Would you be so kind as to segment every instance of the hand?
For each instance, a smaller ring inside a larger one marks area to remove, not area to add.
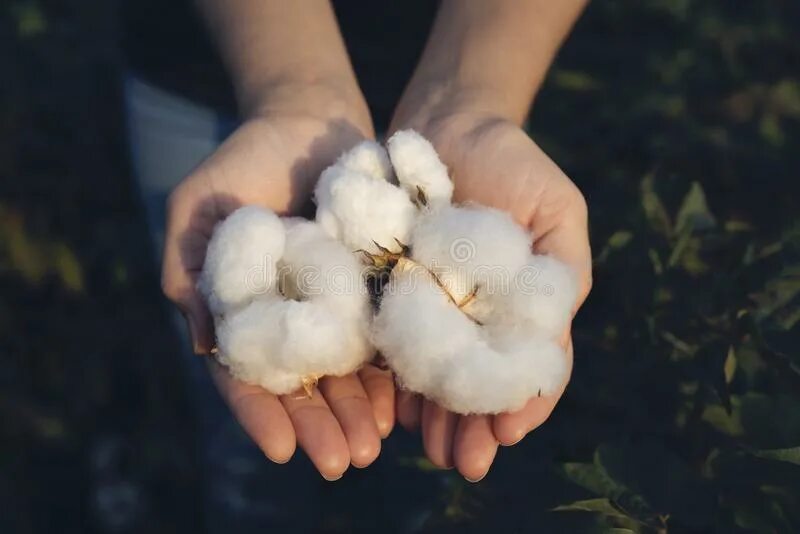
[[[510,212],[516,221],[534,232],[534,252],[550,254],[571,265],[579,275],[579,295],[574,310],[584,301],[591,287],[591,256],[588,237],[586,203],[579,190],[517,124],[494,116],[472,113],[445,113],[432,120],[401,122],[402,127],[414,127],[431,140],[450,172],[455,184],[455,202],[472,201]],[[435,465],[444,468],[455,466],[467,480],[476,481],[483,478],[491,466],[499,444],[512,446],[545,421],[553,410],[566,386],[566,381],[557,395],[533,398],[520,411],[492,416],[483,415],[461,416],[448,412],[435,404],[404,391],[397,392],[397,421],[410,430],[421,425],[426,454]],[[568,327],[562,338],[571,371],[573,351]]]
[[[248,120],[211,156],[177,186],[168,201],[168,218],[162,277],[163,291],[181,310],[187,319],[195,352],[207,355],[214,343],[213,326],[204,301],[196,289],[196,281],[203,264],[208,241],[215,224],[241,205],[252,204],[264,206],[283,214],[294,213],[307,201],[319,173],[341,153],[372,133],[365,106],[342,105],[337,99],[316,99],[304,93],[302,101],[290,104],[272,102]],[[368,465],[378,456],[381,439],[389,434],[394,424],[394,385],[390,374],[369,365],[351,376],[323,378],[309,399],[298,394],[277,397],[260,388],[233,379],[224,368],[209,358],[209,368],[222,395],[240,423],[255,442],[272,461],[283,464],[292,457],[297,443],[308,455],[323,477],[330,480],[339,479],[350,464],[360,468]],[[282,92],[289,99],[302,92],[290,90]],[[312,109],[323,110],[315,115]]]

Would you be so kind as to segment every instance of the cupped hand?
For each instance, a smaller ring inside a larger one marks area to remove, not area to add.
[[[533,232],[533,251],[542,254],[549,254],[571,265],[579,275],[579,295],[574,308],[576,312],[591,288],[591,256],[588,235],[586,202],[576,186],[518,125],[503,119],[478,114],[460,113],[441,117],[436,120],[411,125],[430,139],[449,169],[455,185],[454,202],[472,201],[510,212],[516,221]],[[493,416],[483,415],[459,416],[406,391],[397,392],[397,420],[408,429],[421,427],[426,454],[435,465],[444,468],[455,467],[468,481],[482,480],[492,464],[499,444],[512,446],[545,421],[553,410],[566,386],[566,381],[556,395],[532,398],[520,411]],[[571,370],[573,353],[569,327],[562,338]]]
[[[308,200],[319,173],[341,153],[372,133],[369,121],[352,120],[347,115],[317,116],[304,111],[280,112],[272,109],[246,121],[204,162],[177,186],[168,200],[168,217],[162,274],[163,291],[180,309],[187,319],[195,353],[208,355],[214,344],[213,325],[203,299],[195,287],[202,267],[208,242],[215,224],[241,205],[261,205],[282,214],[296,214]],[[219,390],[240,423],[269,459],[280,464],[289,460],[298,444],[308,455],[323,477],[330,480],[339,478],[351,464],[358,467],[369,465],[379,454],[381,438],[388,435],[394,425],[394,385],[390,374],[370,365],[349,376],[323,378],[309,399],[300,393],[277,397],[260,388],[233,379],[224,368],[209,358],[209,367]],[[332,104],[327,110],[340,110]]]

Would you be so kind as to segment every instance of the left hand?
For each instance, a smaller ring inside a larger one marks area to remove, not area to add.
[[[579,294],[573,311],[577,311],[591,288],[591,255],[588,236],[586,201],[576,186],[518,125],[499,117],[472,112],[442,113],[434,120],[401,122],[393,129],[414,127],[432,142],[449,170],[455,184],[454,202],[472,201],[509,212],[518,223],[531,230],[534,236],[533,249],[536,253],[549,254],[571,265],[579,275]],[[531,398],[520,411],[493,416],[483,415],[460,416],[406,391],[397,392],[397,419],[405,428],[412,429],[421,426],[425,451],[430,460],[441,468],[455,467],[468,481],[478,481],[486,475],[496,455],[498,444],[514,445],[549,417],[566,386],[566,380],[559,392],[551,396]],[[569,326],[562,337],[571,372],[573,352]]]

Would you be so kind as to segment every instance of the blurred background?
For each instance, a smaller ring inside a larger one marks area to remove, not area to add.
[[[420,439],[397,428],[374,467],[350,471],[336,484],[323,483],[298,453],[289,483],[316,488],[296,523],[315,531],[486,532],[800,532],[800,87],[800,4],[795,0],[652,0],[648,2],[605,0],[591,4],[561,52],[534,107],[530,133],[579,185],[589,201],[596,287],[574,325],[576,363],[573,380],[551,419],[517,446],[501,450],[486,480],[470,485],[452,471],[436,471],[423,459]],[[188,386],[176,354],[180,349],[169,308],[160,295],[155,257],[127,157],[122,90],[125,62],[120,31],[124,16],[117,3],[97,0],[5,0],[0,7],[0,489],[0,532],[197,532],[205,525],[202,489],[203,472]]]

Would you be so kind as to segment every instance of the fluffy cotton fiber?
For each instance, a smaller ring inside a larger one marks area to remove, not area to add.
[[[210,311],[217,316],[226,310],[244,306],[260,295],[268,293],[273,287],[276,274],[276,262],[283,254],[285,243],[285,233],[281,221],[272,211],[255,206],[247,206],[237,210],[216,226],[208,246],[204,265],[199,284],[200,291],[206,296]]]
[[[374,141],[367,140],[360,143],[348,151],[341,155],[337,162],[338,165],[346,169],[364,174],[383,181],[391,182],[394,177],[392,166],[386,150],[381,145]]]
[[[218,226],[212,239],[217,244],[209,249],[200,287],[211,303],[215,295],[238,292],[240,280],[220,268],[228,258],[246,258],[252,243],[238,237],[257,234],[250,224],[262,224],[271,215],[279,226],[270,228],[281,236],[281,252],[273,257],[269,291],[248,294],[248,298],[236,300],[234,305],[228,306],[229,300],[220,300],[215,321],[219,361],[227,366],[233,376],[246,382],[259,385],[276,394],[285,394],[296,390],[306,382],[327,375],[342,376],[355,370],[371,356],[372,350],[368,340],[370,313],[368,296],[363,287],[360,265],[352,253],[325,233],[316,223],[294,219],[283,222],[266,210],[259,210],[257,218],[253,208],[241,208]],[[232,264],[242,273],[244,261]]]
[[[505,212],[477,205],[465,207],[446,206],[428,213],[421,217],[412,232],[411,243],[413,258],[435,272],[458,302],[463,299],[477,286],[490,294],[510,292],[513,279],[518,271],[525,265],[530,255],[531,236],[512,220],[511,216]]]
[[[380,309],[373,326],[374,343],[381,351],[405,388],[422,394],[448,409],[458,413],[498,413],[521,408],[528,399],[537,395],[553,393],[563,384],[567,372],[564,350],[554,341],[532,335],[519,338],[494,336],[492,330],[479,326],[453,304],[428,271],[416,263],[411,266],[393,270],[389,285],[384,291]]]
[[[531,254],[532,236],[504,212],[480,206],[450,206],[454,186],[431,144],[414,131],[400,131],[388,141],[388,153],[376,142],[363,142],[341,156],[336,163],[323,172],[315,190],[316,223],[293,218],[281,220],[267,210],[243,208],[216,227],[199,285],[215,314],[220,359],[236,377],[279,394],[292,392],[311,378],[351,373],[370,357],[373,343],[382,353],[403,387],[422,394],[456,413],[498,413],[518,409],[531,397],[555,393],[563,386],[568,370],[565,352],[558,342],[569,322],[577,291],[574,273],[555,258]],[[372,269],[392,269],[373,319],[356,250],[371,252]],[[258,291],[253,291],[253,278],[262,281]]]
[[[530,397],[555,393],[564,383],[568,369],[564,349],[556,342],[568,323],[576,294],[574,277],[568,268],[553,258],[533,255],[530,250],[533,237],[505,212],[477,205],[455,206],[435,201],[421,211],[410,235],[410,260],[401,260],[402,269],[396,267],[384,292],[373,327],[373,341],[406,389],[418,392],[457,413],[498,413],[521,408]],[[423,179],[408,179],[432,166],[429,156],[416,157],[413,148],[418,146],[416,137],[404,135],[389,144],[389,152],[401,185],[422,183]]]
[[[387,142],[389,155],[400,185],[412,198],[416,198],[420,189],[423,193],[430,206],[449,205],[453,192],[453,184],[449,177],[446,166],[442,163],[430,142],[414,130],[402,130],[395,133]]]
[[[376,244],[394,250],[400,249],[396,241],[406,242],[417,211],[415,207],[404,191],[386,181],[336,164],[323,172],[315,190],[315,197],[317,204],[316,220],[329,235],[339,240],[352,250],[364,250],[376,253],[380,250]]]

